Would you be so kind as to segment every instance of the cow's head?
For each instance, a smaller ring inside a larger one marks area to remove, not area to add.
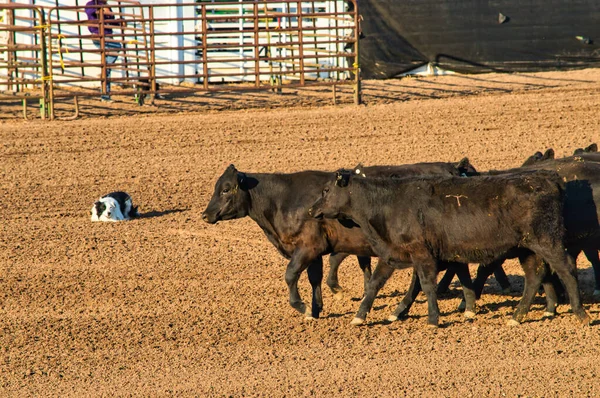
[[[523,162],[522,167],[532,165],[538,162],[542,159],[543,155],[540,151],[536,151],[532,156],[528,157],[524,163]]]
[[[350,213],[350,190],[352,172],[345,170],[339,170],[334,176],[323,188],[321,197],[308,209],[308,214],[315,218],[340,218]]]
[[[528,158],[522,165],[522,167],[532,165],[538,162],[549,160],[551,160],[555,158],[555,153],[553,149],[552,148],[548,148],[543,154],[539,151],[538,151]]]
[[[202,219],[208,223],[213,224],[221,220],[227,220],[245,217],[248,213],[249,199],[247,179],[245,174],[238,171],[232,163],[225,171],[217,181],[215,185],[215,189],[212,197],[204,212],[202,214]]]
[[[573,155],[579,155],[583,153],[596,152],[598,151],[598,147],[596,143],[592,143],[592,144],[585,148],[579,148],[575,150]]]
[[[470,162],[470,160],[466,157],[463,158],[463,159],[458,162],[455,166],[458,171],[460,176],[470,177],[471,176],[475,176],[480,174],[474,167]]]

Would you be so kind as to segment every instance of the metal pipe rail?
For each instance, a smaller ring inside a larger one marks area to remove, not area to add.
[[[47,35],[44,8],[21,4],[0,4],[0,11],[4,11],[5,20],[0,23],[0,32],[5,32],[6,42],[0,42],[0,100],[5,99],[13,100],[17,98],[22,100],[24,117],[27,118],[27,100],[32,99],[39,101],[41,119],[52,118],[51,111],[48,105],[52,101],[49,96],[51,84],[46,54]],[[22,44],[18,40],[25,35],[32,38],[32,44]],[[24,25],[19,27],[18,22]]]
[[[119,87],[111,94],[135,96],[142,102],[146,95],[175,93],[181,95],[194,92],[276,90],[314,86],[331,86],[335,97],[336,85],[353,85],[354,101],[360,103],[360,77],[358,41],[360,31],[356,0],[305,1],[285,0],[208,2],[168,4],[142,4],[127,0],[118,0],[107,3],[115,19],[107,18],[107,8],[93,5],[98,11],[98,35],[90,32],[84,5],[51,7],[0,5],[0,9],[26,8],[36,15],[29,20],[0,25],[0,33],[22,31],[31,36],[27,43],[12,42],[3,48],[9,54],[10,62],[0,64],[0,91],[3,84],[15,88],[21,93],[27,90],[40,98],[47,117],[55,119],[54,100],[60,98],[92,97],[107,94],[109,85]],[[22,74],[23,64],[30,66],[28,79]],[[34,55],[25,61],[26,52]],[[168,26],[178,26],[177,32]]]

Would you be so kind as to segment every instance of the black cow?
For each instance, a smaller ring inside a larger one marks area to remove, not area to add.
[[[330,220],[316,220],[307,215],[307,209],[321,192],[323,186],[328,180],[331,173],[315,171],[307,171],[289,174],[248,174],[240,172],[231,164],[216,183],[213,195],[202,216],[206,222],[211,223],[248,216],[255,221],[282,255],[290,260],[284,277],[289,288],[291,306],[309,318],[318,318],[323,306],[321,289],[322,273],[322,256],[331,252],[351,254],[370,257],[376,255],[356,224]],[[306,269],[312,289],[312,306],[308,311],[299,294],[297,284],[301,273]],[[467,302],[466,316],[474,311],[474,294],[470,288],[472,282],[469,277],[461,281],[466,284],[464,291]],[[463,270],[459,276],[464,275]]]
[[[479,298],[482,290],[490,271],[493,271],[496,280],[500,286],[503,293],[509,293],[511,289],[510,283],[506,274],[502,267],[503,260],[498,260],[490,264],[482,264],[478,271],[479,280],[476,278],[476,290],[477,298]],[[530,166],[538,162],[554,159],[556,154],[552,148],[548,148],[543,154],[539,151],[535,152],[532,156],[528,157],[521,167]],[[445,274],[438,284],[438,293],[446,292],[455,275],[453,269],[449,269]],[[398,310],[400,315],[406,315],[413,301],[405,299],[404,308]],[[411,283],[411,287],[409,291],[415,298],[419,291],[419,286],[414,290],[414,283]],[[556,294],[556,292],[547,291],[546,294]],[[550,308],[552,303],[548,303],[548,309]],[[413,277],[413,282],[418,282],[418,278],[416,281]],[[476,173],[472,175],[480,175],[480,173]]]
[[[595,283],[594,297],[600,297],[600,260],[598,253],[600,246],[600,234],[598,220],[600,220],[600,154],[596,152],[597,148],[596,144],[592,144],[584,149],[577,149],[574,156],[554,160],[554,151],[550,148],[542,156],[540,151],[528,158],[522,167],[500,171],[493,170],[488,174],[499,174],[541,169],[554,170],[561,176],[566,183],[565,210],[565,217],[568,227],[566,232],[567,250],[575,259],[582,250],[592,265],[594,271]],[[480,268],[474,281],[474,288],[478,299],[487,279],[494,268],[494,263]],[[448,271],[439,285],[449,284],[453,276],[452,269]],[[501,262],[495,262],[496,268],[495,274],[498,279],[498,272],[501,268]],[[554,286],[560,289],[560,285],[554,283]],[[553,293],[545,291],[548,295]]]
[[[593,143],[588,146],[589,147],[583,148],[579,148],[574,151],[574,156],[579,155],[587,153],[597,153],[598,151],[598,147],[596,143]]]
[[[543,154],[539,151],[535,153],[535,154],[531,156],[524,162],[522,166],[528,166],[536,163],[542,161],[553,159],[555,158],[555,153],[553,149],[549,148]]]
[[[565,185],[564,217],[566,230],[565,237],[565,246],[570,255],[576,259],[582,250],[592,265],[594,272],[595,284],[594,297],[600,296],[600,260],[598,253],[600,246],[600,157],[597,162],[593,157],[597,153],[587,153],[580,155],[534,163],[526,167],[500,171],[489,171],[490,174],[499,175],[524,171],[543,170],[556,171],[562,179]],[[478,297],[489,274],[489,269],[479,271],[474,283],[475,291]]]
[[[600,215],[600,164],[593,164],[600,161],[600,154],[594,152],[597,145],[593,144],[582,150],[575,150],[580,155],[554,160],[554,152],[552,148],[547,149],[544,154],[538,152],[526,160],[523,168],[517,168],[504,171],[491,171],[490,174],[514,173],[523,170],[535,170],[539,169],[556,170],[566,183],[565,212],[566,222],[568,226],[566,233],[566,246],[569,254],[576,258],[582,250],[593,267],[595,279],[594,297],[600,297],[600,260],[598,253],[600,246],[600,233],[598,226]],[[489,264],[481,264],[477,271],[476,277],[473,282],[473,287],[477,298],[480,297],[486,281],[493,271],[497,281],[505,291],[510,286],[502,267],[503,259],[498,259]],[[555,314],[555,307],[559,297],[564,291],[555,275],[549,275],[548,279],[544,279],[544,290],[546,294],[547,307],[544,316],[551,316]],[[410,308],[420,290],[419,279],[414,277],[405,296],[394,313],[389,319],[393,320],[407,315]],[[438,285],[438,293],[446,289],[454,276],[454,269],[450,267]],[[506,258],[518,257],[522,259],[519,252]],[[464,302],[458,308],[464,308]]]
[[[361,164],[357,165],[352,171],[354,174],[365,177],[366,176],[373,178],[399,178],[424,175],[471,176],[479,174],[466,157],[456,163],[439,162],[425,163],[409,164],[393,166],[373,166],[365,167]],[[338,273],[339,267],[343,260],[351,254],[345,253],[331,253],[329,260],[330,267],[326,282],[336,299],[341,299],[343,296],[343,288],[339,285]],[[370,257],[358,257],[359,267],[363,270],[365,287],[371,275]],[[450,267],[449,272],[451,276],[449,283],[454,276],[454,267]],[[499,268],[499,274],[503,272],[502,268]],[[501,274],[496,277],[501,278]]]
[[[385,179],[353,178],[351,174],[338,172],[324,187],[322,195],[308,211],[314,217],[350,219],[359,225],[380,260],[369,282],[365,296],[352,323],[356,325],[363,323],[379,290],[396,269],[414,267],[428,300],[428,323],[437,327],[439,320],[435,282],[439,262],[489,263],[516,249],[528,249],[530,256],[538,256],[546,261],[562,280],[568,292],[573,311],[585,325],[591,320],[581,304],[574,263],[565,251],[562,211],[563,195],[560,177],[554,172],[535,172],[489,177],[458,178],[452,177],[417,177],[401,179]],[[527,313],[545,272],[543,267],[535,266],[536,262],[522,262],[526,277],[523,297],[511,320],[513,324],[520,323]]]

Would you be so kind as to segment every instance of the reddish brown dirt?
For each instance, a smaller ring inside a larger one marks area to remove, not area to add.
[[[274,94],[223,95],[198,101],[160,101],[140,114],[124,99],[102,110],[95,99],[84,102],[81,119],[69,122],[25,122],[14,118],[19,109],[6,106],[0,118],[0,215],[0,396],[337,396],[443,396],[447,397],[516,396],[600,396],[600,362],[599,304],[592,301],[593,286],[590,265],[582,256],[578,260],[584,303],[596,324],[583,328],[564,304],[557,319],[542,320],[543,298],[537,298],[526,323],[518,327],[505,326],[520,294],[500,295],[495,280],[489,280],[475,322],[466,322],[456,308],[460,300],[459,286],[440,299],[443,326],[435,331],[426,327],[426,302],[421,294],[407,321],[383,322],[408,285],[410,272],[397,272],[379,295],[366,327],[349,326],[362,294],[362,277],[354,258],[341,266],[340,281],[347,290],[345,299],[337,302],[325,288],[323,318],[309,323],[289,306],[283,276],[286,262],[249,218],[206,225],[199,216],[209,200],[215,180],[231,162],[244,172],[290,172],[305,169],[333,169],[362,162],[368,165],[457,160],[467,155],[479,170],[517,166],[533,152],[554,146],[558,156],[570,155],[574,149],[600,140],[600,82],[598,70],[522,75],[456,76],[365,82],[365,106],[354,106],[347,95],[338,106],[321,106],[329,100],[329,92]],[[121,223],[90,223],[89,209],[98,196],[117,189],[129,191],[144,217]],[[505,267],[517,291],[522,287],[522,271],[513,261]],[[304,275],[300,282],[302,297],[309,298],[309,285]],[[184,111],[173,115],[178,103]]]

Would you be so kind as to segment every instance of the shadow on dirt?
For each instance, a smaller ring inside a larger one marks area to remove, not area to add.
[[[164,216],[169,214],[185,212],[191,210],[187,208],[184,209],[176,209],[160,211],[151,211],[146,213],[140,214],[139,218],[143,219],[146,218],[151,218]]]

